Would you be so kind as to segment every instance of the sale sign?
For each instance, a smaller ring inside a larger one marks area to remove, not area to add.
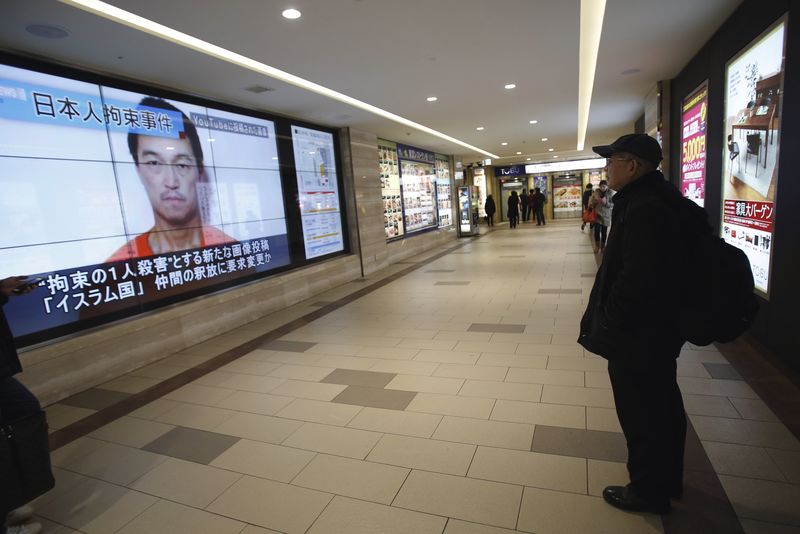
[[[684,197],[691,199],[702,207],[704,203],[705,194],[706,142],[707,109],[708,93],[708,82],[706,81],[696,90],[683,100],[682,109],[682,126],[681,141],[682,145],[681,158],[681,187]]]

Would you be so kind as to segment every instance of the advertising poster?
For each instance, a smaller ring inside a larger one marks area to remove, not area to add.
[[[436,226],[437,222],[435,200],[435,188],[436,182],[434,153],[403,145],[397,145],[400,164],[400,174],[402,190],[404,221],[406,232],[412,232]]]
[[[485,205],[488,193],[487,192],[487,188],[485,170],[484,168],[475,168],[473,176],[473,184],[476,189],[476,194],[478,198],[478,202],[479,216],[481,219],[486,216],[485,209]]]
[[[595,189],[596,188],[599,187],[599,183],[603,178],[603,174],[602,170],[593,170],[588,172],[588,179],[587,183],[591,183]]]
[[[707,80],[696,90],[684,99],[682,103],[681,158],[681,190],[684,197],[692,200],[700,206],[704,206],[705,193],[706,139],[708,85]]]
[[[336,172],[335,151],[332,133],[292,125],[291,129],[295,162],[306,258],[309,259],[344,250],[339,198],[338,183]]]
[[[582,179],[581,174],[562,174],[553,176],[553,197],[554,219],[575,218],[580,218],[582,211],[581,195]]]
[[[18,338],[92,319],[96,323],[110,316],[128,315],[199,289],[284,266],[290,262],[274,125],[268,120],[107,87],[0,64],[0,184],[4,191],[0,213],[0,277],[23,274],[43,279],[27,298],[13,299],[4,307],[14,334]]]
[[[453,222],[452,195],[451,174],[450,169],[449,158],[444,155],[436,154],[436,193],[439,224],[440,228],[452,226]]]
[[[548,202],[547,175],[538,175],[533,177],[534,189],[539,188],[541,193],[545,196],[545,204],[549,203]]]
[[[404,224],[402,212],[402,201],[397,147],[395,143],[379,139],[378,142],[380,175],[382,196],[383,201],[385,234],[387,239],[395,238],[404,235]]]
[[[768,297],[773,240],[774,207],[778,174],[778,161],[782,112],[785,35],[785,17],[767,31],[728,63],[725,81],[725,146],[722,192],[722,217],[721,234],[726,241],[743,250],[749,258],[755,281],[755,287],[763,296]]]
[[[458,187],[459,218],[460,229],[462,233],[467,233],[471,232],[471,207],[470,188],[467,186]]]

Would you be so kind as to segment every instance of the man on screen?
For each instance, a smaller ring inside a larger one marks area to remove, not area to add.
[[[218,229],[203,224],[198,195],[198,185],[209,181],[204,165],[202,148],[196,127],[184,113],[160,98],[146,97],[139,104],[140,108],[163,110],[182,118],[182,129],[177,137],[165,137],[129,132],[127,142],[140,179],[144,186],[153,211],[154,226],[116,251],[106,262],[111,262],[209,246],[214,246],[237,241]]]

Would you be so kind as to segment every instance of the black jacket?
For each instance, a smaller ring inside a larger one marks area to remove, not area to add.
[[[597,273],[587,308],[581,321],[579,343],[589,351],[613,360],[648,357],[661,358],[677,358],[684,340],[678,330],[678,303],[682,288],[682,278],[689,275],[678,270],[685,255],[684,241],[680,231],[679,215],[682,204],[680,192],[666,181],[660,171],[654,171],[628,184],[617,193],[613,210],[611,230],[600,267]]]
[[[519,196],[511,195],[507,201],[508,210],[507,215],[510,217],[515,217],[519,216]]]
[[[534,193],[531,198],[532,198],[531,204],[534,209],[538,209],[543,207],[545,203],[545,197],[543,193],[539,192],[540,193]]]
[[[0,378],[6,378],[14,375],[22,371],[21,365],[19,360],[11,331],[4,314],[2,307],[7,301],[7,297],[0,295]]]
[[[487,214],[488,215],[492,215],[496,212],[496,208],[494,200],[492,197],[488,197],[486,200],[484,209]]]

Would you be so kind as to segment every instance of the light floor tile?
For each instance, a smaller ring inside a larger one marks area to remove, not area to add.
[[[466,474],[475,451],[475,446],[466,444],[396,435],[384,435],[367,457],[368,461],[388,464],[398,466],[463,476]]]
[[[560,404],[586,406],[603,407],[609,408],[614,407],[613,395],[609,389],[587,388],[568,386],[545,385],[543,389],[542,402],[554,404]]]
[[[361,409],[361,407],[349,405],[326,402],[304,399],[297,399],[276,414],[277,417],[325,424],[339,426],[345,426]]]
[[[477,365],[524,368],[541,369],[547,368],[549,358],[545,355],[523,355],[505,354],[483,353],[477,361]]]
[[[779,422],[779,419],[769,408],[763,400],[756,399],[730,398],[730,401],[734,406],[742,418],[754,420],[774,422]]]
[[[441,364],[438,369],[434,372],[434,376],[469,379],[480,380],[489,380],[502,381],[506,376],[508,372],[508,368],[504,367],[494,367],[479,365]]]
[[[97,410],[69,406],[62,404],[55,404],[45,407],[48,425],[52,431],[63,428],[93,414]]]
[[[547,369],[558,370],[569,370],[593,372],[605,372],[607,375],[607,368],[608,364],[606,360],[599,358],[582,358],[560,357],[548,358]]]
[[[314,457],[316,453],[260,442],[242,439],[212,461],[209,465],[220,468],[248,475],[275,480],[281,482],[290,482]]]
[[[427,362],[447,363],[451,364],[474,365],[478,361],[480,354],[476,352],[454,352],[447,350],[422,350],[414,357],[414,361]]]
[[[381,437],[379,433],[348,428],[343,428],[313,423],[305,423],[282,443],[286,446],[353,458],[364,459]]]
[[[133,394],[137,394],[161,382],[161,379],[148,378],[129,375],[125,375],[97,386],[97,388]]]
[[[404,534],[408,533],[421,534],[440,534],[447,520],[446,518],[401,509],[337,496],[333,500],[323,512],[307,534]]]
[[[487,398],[537,402],[541,399],[542,386],[537,384],[517,383],[475,380],[467,380],[457,394],[461,396],[474,397],[482,397]]]
[[[423,376],[431,376],[437,368],[439,364],[434,362],[389,360],[378,361],[370,367],[370,371],[389,373]]]
[[[800,500],[800,489],[798,485],[721,475],[719,479],[738,516],[744,518],[790,525],[800,528],[800,509],[797,505]]]
[[[190,532],[194,534],[239,534],[246,525],[241,522],[180,504],[164,500],[159,500],[119,531],[119,534],[173,534],[179,532]]]
[[[576,406],[503,400],[498,400],[491,415],[492,420],[567,427],[585,429],[586,425],[586,409],[581,406]]]
[[[36,514],[87,534],[106,534],[120,529],[156,502],[158,498],[94,479],[86,479],[69,491],[37,508]]]
[[[710,379],[686,377],[678,377],[678,383],[681,390],[684,394],[690,394],[707,395],[729,397],[735,397],[751,399],[758,399],[757,395],[747,383],[741,380]]]
[[[463,341],[479,343],[487,343],[491,340],[492,333],[467,332],[465,325],[463,330],[456,330],[463,325],[459,324],[457,325],[453,325],[454,330],[448,330],[440,325],[440,331],[434,338],[434,339]],[[466,348],[457,349],[465,352],[469,352],[468,343],[462,346]]]
[[[60,463],[60,467],[88,476],[119,485],[127,485],[163,463],[167,458],[163,456],[134,448],[112,443],[103,442],[103,444],[87,454],[67,463]]]
[[[241,474],[178,459],[170,458],[163,463],[134,482],[130,487],[139,491],[184,504],[196,508],[203,508],[207,506],[242,476]]]
[[[629,480],[629,475],[625,463],[612,462],[601,460],[588,459],[588,491],[589,495],[601,497],[604,487],[611,485],[625,486]]]
[[[173,429],[175,426],[136,418],[132,417],[124,416],[92,432],[89,436],[99,439],[136,448],[140,448]]]
[[[200,386],[221,387],[221,384],[232,377],[237,375],[233,373],[216,370],[206,374],[191,382],[191,384]],[[230,387],[226,389],[235,389]]]
[[[683,394],[684,407],[687,414],[719,417],[736,418],[740,418],[740,415],[727,397],[723,397],[704,395],[697,395]]]
[[[90,480],[88,477],[63,469],[53,466],[52,470],[55,480],[55,487],[50,490],[30,503],[37,510],[49,503],[71,491],[77,487],[85,481]]]
[[[610,389],[612,387],[609,376],[607,372],[585,372],[585,384],[587,388],[606,388]]]
[[[701,362],[684,362],[679,359],[677,363],[677,377],[686,377],[703,378],[708,379],[712,378]]]
[[[387,389],[433,393],[456,395],[459,391],[464,383],[464,379],[434,377],[426,376],[398,375],[389,382],[385,387]]]
[[[789,450],[800,450],[800,443],[797,439],[786,427],[778,423],[700,416],[690,416],[693,425],[701,441],[712,441]]]
[[[516,534],[518,531],[506,529],[462,521],[454,519],[449,519],[444,534]]]
[[[330,401],[343,391],[347,386],[338,384],[332,384],[309,382],[303,381],[287,380],[281,385],[272,390],[272,394],[323,401]]]
[[[198,404],[208,406],[214,406],[233,394],[233,390],[193,384],[189,384],[180,388],[165,395],[163,398],[179,402]]]
[[[587,489],[587,466],[586,459],[523,451],[518,451],[480,446],[476,453],[469,470],[468,477],[513,484],[586,494]]]
[[[584,372],[579,371],[539,369],[521,368],[510,368],[505,380],[508,382],[516,382],[536,384],[546,384],[572,386],[584,386]]]
[[[319,367],[284,364],[269,373],[270,376],[288,379],[318,382],[335,370],[331,367]]]
[[[486,352],[506,354],[516,354],[518,343],[504,342],[478,341],[468,340],[470,341],[460,340],[457,344],[454,350],[464,352]]]
[[[294,485],[368,501],[390,505],[409,473],[409,469],[380,464],[371,462],[321,454],[319,454],[291,481]]]
[[[788,481],[795,484],[800,484],[800,452],[796,451],[786,451],[774,449],[767,449],[768,454],[778,466],[781,471]]]
[[[533,343],[520,343],[516,353],[522,355],[526,354],[537,355],[542,355],[560,357],[583,357],[583,348],[576,344],[568,345],[535,344]],[[574,332],[580,331],[576,324]],[[572,325],[567,326],[572,328]]]
[[[704,441],[703,446],[713,466],[716,473],[741,477],[754,478],[782,482],[786,481],[777,465],[764,449],[750,446]]]
[[[51,452],[51,462],[53,466],[69,468],[68,467],[74,464],[90,453],[104,447],[107,443],[104,441],[90,437],[81,437]]]
[[[491,399],[461,397],[446,395],[423,393],[419,393],[411,402],[405,410],[411,411],[444,415],[449,415],[482,419],[488,419],[495,401]]]
[[[534,488],[525,488],[519,518],[518,529],[530,532],[539,532],[551,534],[572,534],[576,533],[601,534],[612,532],[619,534],[659,534],[664,532],[660,517],[656,515],[627,513],[611,507],[598,497],[572,494]]]
[[[515,528],[522,488],[518,486],[422,471],[412,471],[392,506],[473,522],[508,528]]]
[[[217,427],[214,432],[247,439],[277,444],[281,443],[305,423],[297,421],[292,421],[280,418],[258,414],[238,413]]]
[[[290,534],[304,534],[332,499],[332,495],[273,481],[244,476],[226,491],[206,509],[209,511],[252,524]]]
[[[220,383],[219,386],[224,388],[262,393],[269,393],[285,383],[285,379],[275,377],[241,374],[233,374],[228,379]]]
[[[238,391],[234,391],[232,395],[228,396],[216,405],[220,408],[244,412],[254,413],[264,415],[273,415],[292,402],[293,398],[289,397],[258,393]]]
[[[419,351],[419,349],[407,348],[385,347],[361,347],[359,351],[355,355],[371,358],[401,360],[411,360]]]
[[[271,362],[256,361],[252,359],[246,359],[240,358],[220,368],[220,371],[229,373],[248,374],[263,376],[268,374],[280,366],[280,364]]]
[[[236,412],[212,407],[190,404],[179,403],[178,405],[162,415],[156,418],[156,421],[173,425],[187,427],[202,430],[211,431],[238,413]]]
[[[798,527],[787,525],[782,525],[748,519],[741,519],[740,521],[745,534],[797,534],[800,530]]]
[[[512,423],[446,416],[442,421],[433,435],[433,439],[503,448],[523,450],[529,450],[533,437],[533,425],[528,424]]]
[[[318,365],[326,367],[333,368],[356,370],[367,370],[378,362],[379,360],[371,358],[367,358],[350,356],[338,356],[320,355],[318,360],[312,365]]]
[[[267,350],[256,350],[242,357],[242,359],[249,359],[259,361],[277,363],[283,363],[297,365],[316,365],[323,357],[323,355],[312,353],[303,353]]]
[[[350,422],[347,426],[353,428],[378,432],[428,438],[432,435],[443,416],[366,407],[361,410]]]
[[[618,417],[615,410],[610,408],[605,408],[587,407],[586,412],[587,430],[594,430],[610,432],[622,432]]]
[[[448,351],[454,348],[457,342],[456,340],[416,339],[404,339],[396,346],[399,348],[425,349],[431,351]]]

